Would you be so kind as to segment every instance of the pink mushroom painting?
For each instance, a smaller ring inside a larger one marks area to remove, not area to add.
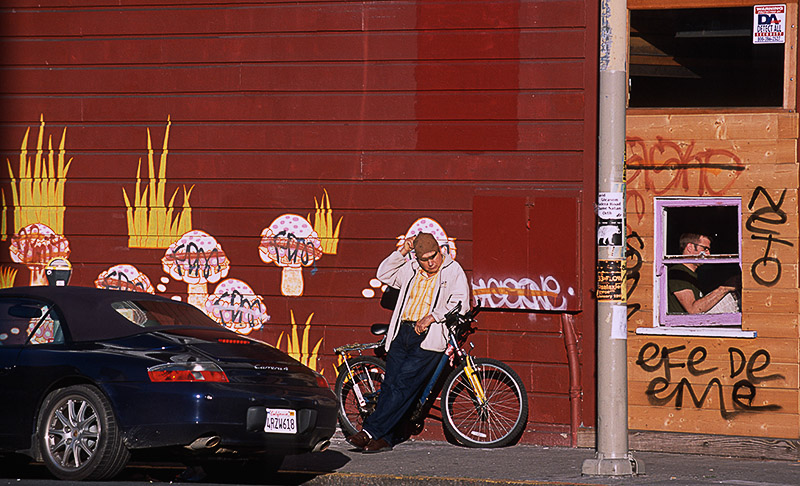
[[[425,217],[419,219],[414,222],[406,233],[397,237],[398,241],[397,247],[401,248],[405,239],[416,235],[421,232],[431,233],[440,245],[443,254],[449,253],[452,259],[456,259],[456,249],[455,238],[449,238],[439,223],[430,218]],[[408,258],[414,258],[410,252]]]
[[[273,263],[282,268],[281,291],[284,296],[302,296],[304,286],[302,272],[302,267],[311,265],[323,255],[321,241],[309,222],[301,216],[293,214],[285,214],[275,219],[269,226],[262,231],[259,252],[261,259],[266,263]]]
[[[216,288],[213,294],[209,295],[205,303],[204,310],[206,314],[223,326],[238,333],[245,335],[261,328],[269,319],[266,306],[261,296],[255,294],[248,284],[238,279],[228,279],[221,282]]]
[[[120,290],[140,292],[154,294],[154,289],[149,278],[138,270],[135,266],[127,264],[120,264],[111,267],[100,273],[95,281],[95,287],[100,288],[114,290]]]
[[[67,259],[70,253],[69,242],[64,236],[58,235],[47,225],[39,223],[33,223],[22,228],[12,237],[9,251],[13,261],[27,266],[31,272],[30,286],[48,286],[48,281],[45,274],[45,268],[50,261],[56,258]]]
[[[207,284],[218,282],[228,274],[230,267],[230,263],[221,247],[213,237],[201,230],[193,230],[184,234],[181,238],[170,245],[162,259],[162,269],[174,279],[188,283],[188,302],[203,310],[208,295]]]

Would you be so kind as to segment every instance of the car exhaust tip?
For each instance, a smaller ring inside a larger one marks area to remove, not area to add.
[[[326,439],[317,443],[312,450],[312,452],[320,452],[325,451],[329,447],[331,443],[330,440]]]
[[[208,436],[206,437],[201,437],[197,439],[187,446],[188,449],[195,450],[211,449],[216,448],[220,444],[221,440],[219,436]]]

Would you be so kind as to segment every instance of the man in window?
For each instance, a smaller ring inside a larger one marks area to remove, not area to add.
[[[721,285],[704,296],[700,288],[696,271],[701,263],[684,263],[671,266],[668,272],[668,314],[697,314],[709,312],[715,306],[728,294],[736,290],[734,286]],[[688,257],[706,255],[710,255],[711,238],[705,235],[694,233],[683,233],[680,238],[679,243],[682,255]]]

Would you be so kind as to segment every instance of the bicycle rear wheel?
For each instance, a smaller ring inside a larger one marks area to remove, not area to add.
[[[457,368],[447,377],[442,394],[442,413],[445,430],[453,439],[465,446],[490,448],[506,446],[518,440],[527,424],[528,412],[528,400],[526,391],[520,378],[512,368],[503,362],[489,358],[476,358],[475,363],[475,375],[484,389],[486,401],[483,405],[479,404],[473,387],[465,373],[464,367]]]
[[[377,357],[361,356],[356,358],[348,360],[353,377],[351,381],[346,365],[343,363],[339,368],[334,390],[338,403],[338,419],[341,430],[347,436],[357,433],[362,427],[363,422],[375,409],[379,392],[383,381],[385,370],[385,362]],[[359,400],[359,392],[363,401]]]

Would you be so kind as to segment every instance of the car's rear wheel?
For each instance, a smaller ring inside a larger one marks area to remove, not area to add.
[[[97,480],[108,479],[118,474],[126,465],[130,455],[122,440],[111,405],[102,393],[93,386],[85,385],[76,385],[52,391],[46,398],[41,408],[37,429],[37,439],[43,461],[50,472],[61,480]]]

